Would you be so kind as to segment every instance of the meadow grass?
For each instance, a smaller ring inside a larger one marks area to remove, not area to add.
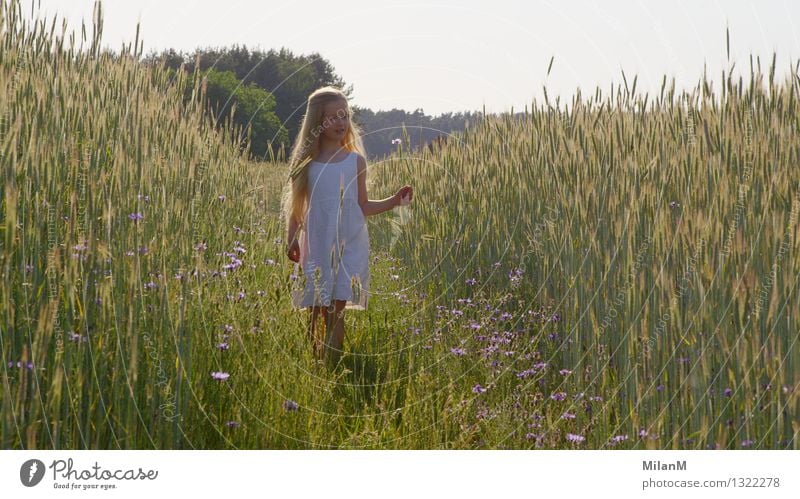
[[[346,314],[345,356],[334,371],[315,363],[305,333],[307,312],[292,310],[289,295],[298,275],[286,256],[278,199],[289,171],[283,162],[247,162],[230,121],[218,132],[200,103],[204,87],[196,83],[191,102],[182,104],[181,81],[170,81],[162,68],[139,65],[139,39],[116,58],[100,50],[102,11],[97,11],[92,38],[54,35],[56,22],[24,25],[17,1],[2,8],[0,63],[0,145],[3,181],[0,227],[2,400],[0,437],[3,448],[425,448],[719,448],[798,449],[799,416],[798,243],[800,111],[797,80],[775,81],[774,58],[765,83],[758,60],[747,84],[723,73],[719,89],[705,77],[692,92],[677,93],[665,80],[660,96],[636,94],[636,80],[584,99],[578,92],[569,107],[547,100],[518,115],[488,116],[435,149],[405,150],[369,166],[372,199],[385,197],[405,182],[415,186],[412,207],[370,218],[372,285],[369,310]]]

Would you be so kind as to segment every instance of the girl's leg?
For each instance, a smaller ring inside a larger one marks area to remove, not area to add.
[[[342,354],[344,335],[344,309],[346,304],[346,300],[334,300],[334,305],[333,310],[328,309],[326,319],[326,339],[325,343],[326,353],[326,357],[335,365]]]

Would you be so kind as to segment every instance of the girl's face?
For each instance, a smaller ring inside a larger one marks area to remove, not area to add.
[[[322,121],[322,133],[324,137],[333,142],[340,143],[344,138],[349,128],[349,113],[345,102],[339,101],[330,102],[325,105]]]

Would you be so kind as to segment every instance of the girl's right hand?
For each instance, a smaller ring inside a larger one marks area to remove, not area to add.
[[[395,206],[405,206],[411,203],[413,196],[413,187],[409,185],[405,185],[399,189],[395,195]]]
[[[287,250],[287,255],[290,260],[299,263],[300,252],[299,243],[295,238],[289,246]]]

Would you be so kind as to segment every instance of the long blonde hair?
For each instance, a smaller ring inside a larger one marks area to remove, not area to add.
[[[349,126],[341,145],[342,149],[366,156],[361,137],[361,129],[353,122],[351,110],[346,96],[340,89],[333,86],[326,86],[316,90],[309,96],[306,110],[299,133],[292,149],[289,160],[290,174],[282,196],[282,205],[283,215],[287,224],[293,219],[301,226],[308,206],[308,165],[319,154],[320,138],[325,105],[331,102],[343,101],[347,111]]]

